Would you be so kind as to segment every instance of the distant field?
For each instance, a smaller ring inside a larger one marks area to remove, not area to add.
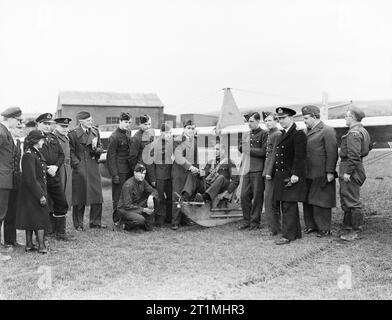
[[[392,154],[373,150],[365,160],[368,178],[362,190],[362,194],[366,215],[366,227],[359,241],[351,243],[343,243],[335,236],[342,218],[341,209],[335,209],[333,216],[333,237],[322,239],[307,235],[287,246],[275,246],[265,227],[256,231],[237,231],[238,223],[207,229],[196,226],[182,228],[175,232],[168,228],[148,233],[141,231],[117,233],[109,229],[104,231],[90,230],[79,234],[71,229],[71,218],[68,219],[68,230],[76,236],[76,241],[69,243],[52,241],[51,246],[57,253],[41,256],[37,254],[26,254],[22,248],[10,253],[12,260],[1,264],[0,298],[5,299],[392,299],[392,265],[392,212]],[[107,179],[104,184],[104,221],[111,225],[111,194]],[[339,278],[348,270],[351,274],[352,288],[339,287]],[[51,273],[51,284],[42,275],[47,274]],[[19,242],[25,241],[21,233]]]

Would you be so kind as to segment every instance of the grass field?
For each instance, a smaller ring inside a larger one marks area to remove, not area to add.
[[[307,236],[286,246],[275,246],[273,237],[269,236],[266,227],[255,231],[237,231],[239,222],[207,229],[198,226],[184,227],[175,232],[168,228],[148,233],[143,231],[119,232],[94,230],[78,233],[71,228],[71,216],[68,220],[68,231],[76,236],[76,240],[69,243],[51,241],[51,247],[58,252],[44,256],[24,252],[23,248],[11,251],[12,260],[0,264],[0,299],[392,299],[392,213],[392,154],[373,162],[383,151],[374,151],[366,158],[368,178],[362,190],[362,196],[366,214],[366,227],[359,240],[348,243],[341,242],[336,236],[342,217],[341,210],[335,208],[333,216],[333,237],[319,239],[313,235]],[[104,186],[104,222],[111,225],[111,188]],[[21,244],[24,240],[22,232],[18,240]]]

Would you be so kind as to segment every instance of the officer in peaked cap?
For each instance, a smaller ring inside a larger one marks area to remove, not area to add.
[[[11,131],[15,129],[21,120],[21,110],[17,107],[13,107],[5,110],[0,114],[4,118],[0,120],[0,239],[1,235],[2,223],[6,216],[9,205],[9,201],[15,181],[14,176],[15,171],[14,168],[14,159],[16,150]],[[0,254],[0,262],[2,261],[11,259],[11,256],[4,256]]]
[[[70,123],[73,120],[69,118],[64,118],[64,117],[62,118],[57,118],[53,120],[57,123],[56,124],[62,125],[60,126],[68,127]]]
[[[51,132],[51,125],[56,123],[53,119],[53,115],[50,113],[44,113],[37,117],[36,121],[37,123],[37,129],[44,133],[46,140],[42,147],[41,152],[46,160],[47,168],[47,183],[49,203],[50,215],[51,229],[46,232],[48,235],[52,234],[59,240],[68,241],[69,239],[65,233],[65,219],[68,209],[68,205],[62,183],[61,184],[60,170],[64,163],[65,156],[64,155],[63,149],[56,135]]]
[[[296,113],[296,111],[292,109],[284,107],[278,107],[280,108],[276,108],[276,115],[278,118],[287,117],[291,117],[295,115]]]
[[[287,244],[294,240],[301,238],[301,228],[299,215],[298,202],[304,202],[306,198],[306,150],[307,140],[306,135],[303,130],[298,130],[292,117],[297,113],[290,108],[280,107],[275,110],[278,120],[283,129],[276,146],[275,163],[275,171],[273,197],[273,201],[279,201],[282,215],[282,238],[275,242],[279,245]]]
[[[72,170],[70,164],[70,148],[68,134],[69,130],[68,129],[69,125],[72,120],[69,118],[57,118],[53,120],[56,122],[56,127],[53,133],[57,138],[61,146],[64,153],[64,165],[60,167],[60,178],[65,194],[68,206],[72,206]]]
[[[45,113],[40,115],[35,119],[36,124],[37,123],[45,122],[50,123],[54,123],[53,116],[51,113]]]

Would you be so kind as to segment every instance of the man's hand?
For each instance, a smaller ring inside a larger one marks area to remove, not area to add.
[[[199,171],[199,175],[202,177],[206,176],[206,174],[205,170],[201,169]]]
[[[47,201],[45,197],[43,195],[40,199],[40,205],[43,207],[47,205]]]
[[[327,173],[327,181],[330,182],[334,180],[335,178],[333,173]]]
[[[49,175],[53,177],[55,176],[58,169],[59,168],[55,165],[51,165],[47,167],[47,171]]]
[[[349,182],[350,180],[351,175],[350,175],[346,173],[344,173],[343,178],[343,179],[345,182]]]
[[[290,182],[294,184],[297,183],[299,181],[299,177],[295,175],[292,175],[290,179],[292,181]]]
[[[152,195],[150,195],[147,200],[147,207],[148,209],[152,209],[153,211],[154,207],[154,199]]]
[[[155,188],[156,188],[156,183],[154,180],[152,183],[151,181],[151,186]]]
[[[199,173],[199,169],[194,166],[192,166],[188,169],[190,170],[192,174],[198,174]]]
[[[113,176],[112,179],[112,183],[115,184],[120,184],[120,180],[119,176],[115,175],[117,176]]]
[[[266,180],[270,180],[273,178],[269,175],[266,175],[265,178]]]
[[[143,212],[147,214],[147,215],[151,215],[154,211],[153,209],[145,208],[143,208]]]

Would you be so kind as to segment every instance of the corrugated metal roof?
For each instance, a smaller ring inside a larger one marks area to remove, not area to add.
[[[159,98],[157,94],[153,93],[126,93],[104,92],[94,92],[72,91],[61,91],[59,95],[58,105],[73,105],[106,106],[126,106],[149,107],[162,107],[164,106],[162,102]]]

